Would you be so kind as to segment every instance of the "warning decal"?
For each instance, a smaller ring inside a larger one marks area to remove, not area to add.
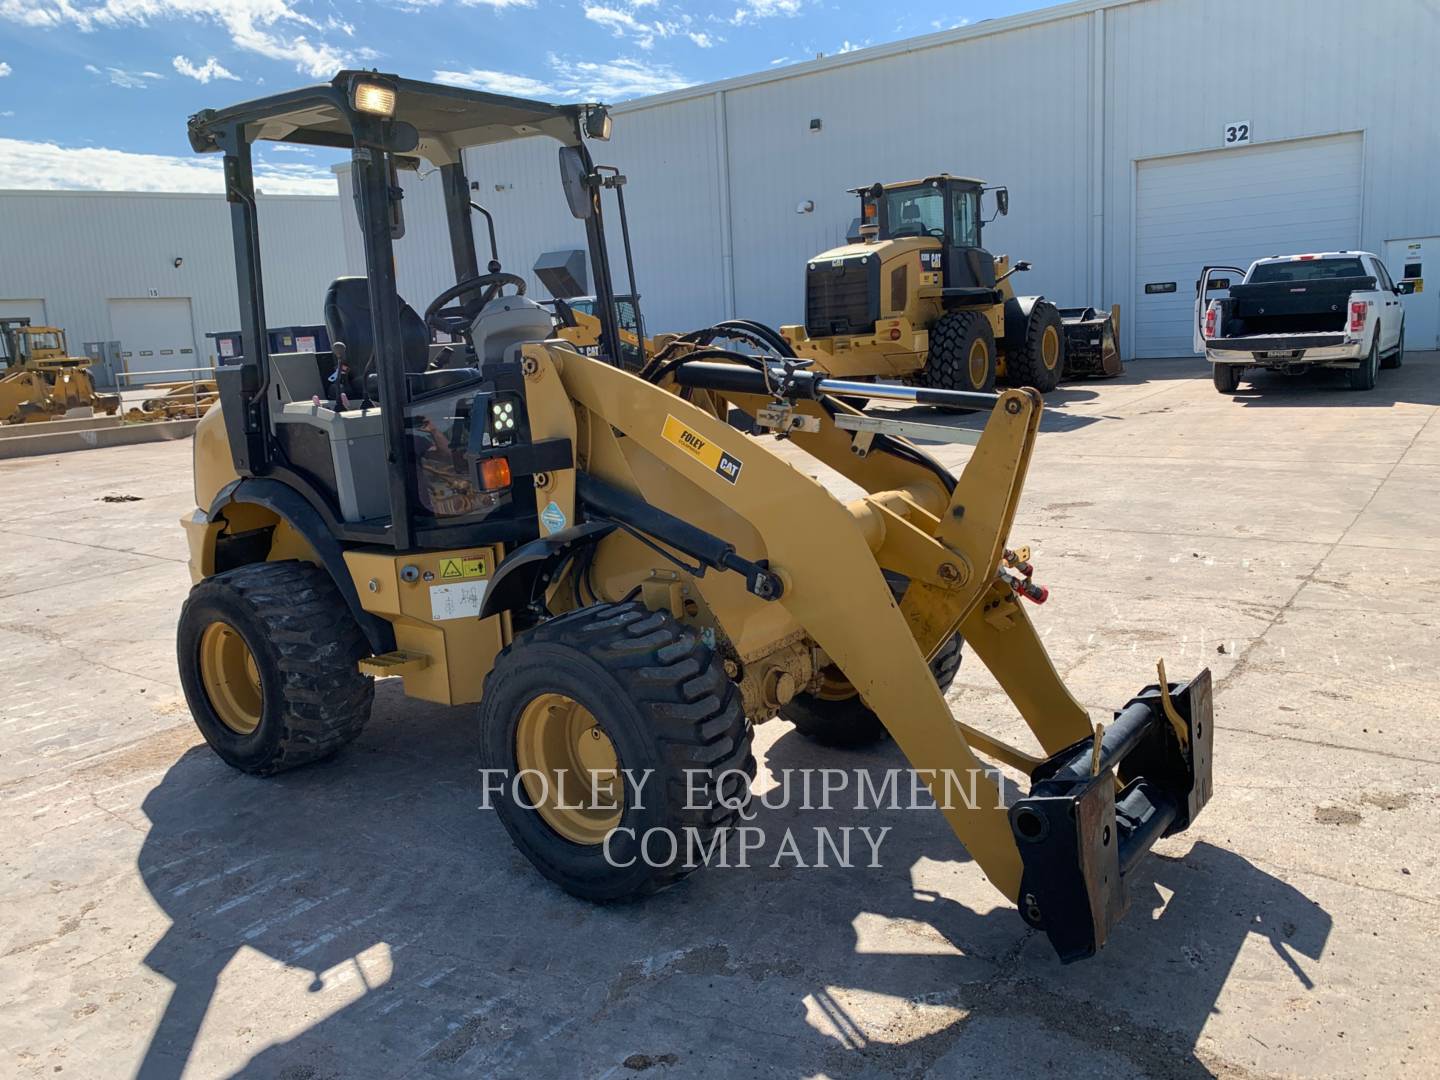
[[[742,467],[742,462],[697,432],[689,428],[673,415],[667,415],[662,431],[663,437],[732,484],[737,483]]]
[[[454,581],[485,576],[485,561],[483,557],[461,557],[459,558],[445,558],[440,561],[439,576],[442,580]]]

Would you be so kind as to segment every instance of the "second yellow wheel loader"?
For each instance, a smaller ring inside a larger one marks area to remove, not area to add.
[[[113,415],[120,406],[120,395],[98,393],[88,369],[91,363],[88,358],[68,356],[64,331],[56,327],[31,325],[30,320],[22,317],[0,319],[0,423],[34,423],[62,417],[70,410],[85,407]]]
[[[585,223],[605,357],[621,355],[592,140],[609,134],[602,106],[547,104],[349,70],[328,83],[192,117],[189,136],[197,152],[221,152],[233,223],[245,362],[219,370],[220,403],[198,423],[194,446],[196,509],[184,518],[194,585],[178,619],[178,664],[186,698],[205,740],[231,766],[262,777],[331,755],[361,734],[374,704],[373,680],[396,676],[411,697],[468,708],[455,722],[477,722],[485,787],[510,838],[542,874],[573,894],[596,902],[634,899],[680,880],[725,842],[750,796],[753,725],[801,707],[811,735],[891,734],[980,869],[1068,961],[1099,949],[1126,906],[1126,878],[1158,837],[1187,829],[1210,795],[1212,715],[1210,673],[1145,686],[1097,725],[1061,682],[1023,606],[1045,594],[1008,538],[1036,442],[1043,402],[1032,389],[969,393],[832,380],[750,334],[753,352],[716,346],[746,337],[739,324],[669,342],[637,375],[555,337],[555,314],[524,297],[524,279],[477,267],[461,148],[520,138],[553,139],[569,211]],[[265,139],[349,149],[368,276],[336,280],[324,303],[333,353],[268,356],[250,144]],[[396,292],[392,240],[399,218],[393,158],[417,154],[436,167],[446,194],[455,282],[418,315]],[[1035,737],[1032,749],[1012,746],[953,716],[939,685],[953,675],[963,643],[995,674]],[[989,410],[968,463],[957,477],[909,441],[935,425],[878,416],[847,403],[879,400]],[[865,494],[847,503],[724,418],[732,406],[843,475]],[[1026,776],[1029,789],[1006,796],[984,757]],[[459,340],[430,345],[435,329]]]
[[[1030,269],[1030,263],[992,256],[982,245],[982,197],[987,190],[994,193],[996,215],[1008,213],[1008,190],[987,187],[983,181],[944,174],[919,180],[853,189],[861,203],[859,234],[851,243],[816,255],[806,266],[805,324],[780,327],[781,334],[798,355],[813,360],[819,369],[841,378],[898,378],[931,388],[985,392],[1000,384],[1034,387],[1044,393],[1056,388],[1062,377],[1118,374],[1123,370],[1118,349],[1118,308],[1099,315],[1092,309],[1060,309],[1046,297],[1016,295],[1012,276]]]

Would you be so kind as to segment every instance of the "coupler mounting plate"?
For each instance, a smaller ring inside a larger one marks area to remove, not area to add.
[[[1159,839],[1185,830],[1208,800],[1212,789],[1213,703],[1211,673],[1205,668],[1187,684],[1148,685],[1117,714],[1108,729],[1098,724],[1096,734],[1064,749],[1033,770],[1030,794],[1009,807],[1009,819],[1024,866],[1019,908],[1026,922],[1046,932],[1063,963],[1093,956],[1127,908],[1126,876]]]

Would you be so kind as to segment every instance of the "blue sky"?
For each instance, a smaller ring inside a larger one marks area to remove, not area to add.
[[[324,80],[344,66],[376,67],[404,75],[553,100],[619,100],[758,71],[1045,6],[1034,0],[961,0],[883,5],[852,0],[716,0],[696,5],[657,0],[378,0],[343,4],[329,0],[0,0],[0,188],[25,187],[220,190],[215,161],[191,156],[184,135],[184,119],[192,112]],[[262,186],[271,191],[334,191],[326,157],[269,149],[262,160]]]

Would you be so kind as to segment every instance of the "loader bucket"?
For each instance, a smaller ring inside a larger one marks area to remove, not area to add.
[[[1094,307],[1074,308],[1061,308],[1060,312],[1065,340],[1065,377],[1111,377],[1121,375],[1124,369],[1118,345],[1119,309],[1117,305],[1107,313],[1098,313]]]

